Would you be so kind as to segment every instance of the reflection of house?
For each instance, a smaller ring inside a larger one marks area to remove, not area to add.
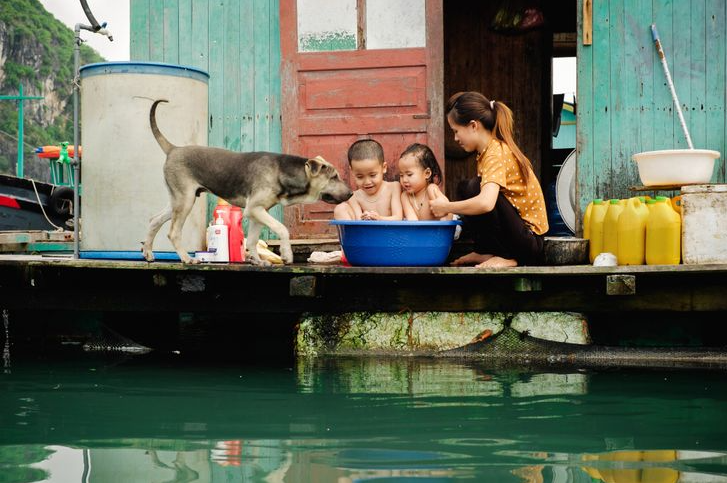
[[[439,0],[339,0],[331,3],[318,0],[235,0],[227,2],[132,2],[131,59],[188,64],[210,71],[210,144],[237,150],[285,150],[307,155],[322,154],[346,172],[345,147],[360,136],[373,136],[384,142],[388,161],[393,164],[404,145],[413,141],[430,143],[445,168],[445,185],[450,194],[458,180],[474,175],[473,163],[453,142],[443,119],[443,104],[452,92],[476,89],[505,102],[515,111],[519,143],[533,163],[544,187],[552,180],[551,123],[551,58],[555,56],[578,56],[578,196],[581,208],[593,197],[625,197],[638,179],[631,155],[636,152],[685,146],[649,33],[649,25],[656,21],[696,146],[725,152],[725,8],[717,1],[693,9],[691,3],[656,0],[628,9],[623,0],[594,1],[592,15],[584,21],[583,0],[540,2],[546,25],[504,32],[495,26],[503,2],[476,2],[467,5]],[[316,236],[328,229],[324,222],[330,215],[330,205],[291,208],[285,217],[295,236]],[[724,181],[724,162],[715,171],[715,181]],[[584,36],[582,25],[593,25]]]

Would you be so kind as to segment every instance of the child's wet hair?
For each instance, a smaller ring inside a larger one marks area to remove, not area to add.
[[[400,158],[410,154],[416,158],[423,169],[429,168],[431,172],[431,177],[428,181],[438,185],[442,179],[441,169],[432,150],[426,145],[418,143],[413,143],[406,148],[401,154]]]
[[[382,164],[385,162],[383,148],[378,142],[372,139],[363,139],[355,142],[349,147],[348,154],[349,165],[353,161],[357,161],[369,159],[374,159],[378,161]]]

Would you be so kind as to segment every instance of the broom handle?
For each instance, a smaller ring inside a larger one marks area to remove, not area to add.
[[[677,111],[681,126],[687,141],[690,150],[694,148],[682,111],[669,70],[664,52],[660,40],[655,23],[651,25],[652,36],[659,56],[674,103]]]

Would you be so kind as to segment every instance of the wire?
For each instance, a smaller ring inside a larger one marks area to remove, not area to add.
[[[33,186],[38,203],[45,218],[51,226],[52,225],[58,231],[64,231],[64,229],[63,228],[56,225],[49,219],[43,207],[43,205],[39,197],[35,182],[32,178],[30,180]]]

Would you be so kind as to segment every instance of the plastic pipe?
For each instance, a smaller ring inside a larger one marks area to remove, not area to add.
[[[674,103],[677,111],[681,126],[685,135],[690,150],[694,148],[682,111],[669,70],[665,55],[660,40],[655,23],[651,25],[652,37],[654,42],[659,56]]]

